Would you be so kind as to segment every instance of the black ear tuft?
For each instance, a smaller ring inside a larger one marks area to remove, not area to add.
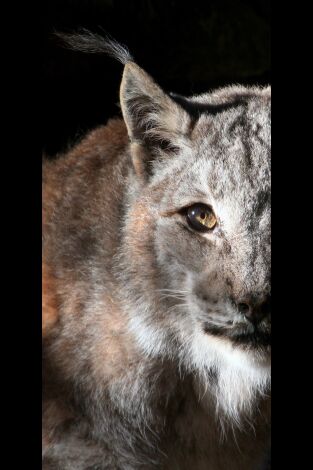
[[[134,60],[127,48],[127,47],[119,43],[108,35],[104,37],[96,33],[94,33],[85,28],[81,28],[76,32],[69,33],[61,32],[55,32],[54,35],[59,38],[66,47],[72,50],[87,53],[102,54],[106,54],[111,56],[123,64],[123,65]]]

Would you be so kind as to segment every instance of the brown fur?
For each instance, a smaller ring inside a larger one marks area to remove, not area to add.
[[[49,330],[53,328],[58,319],[58,308],[56,296],[55,280],[51,272],[49,272],[49,268],[43,263],[42,268],[42,310],[43,316],[42,321],[43,337],[45,337]]]

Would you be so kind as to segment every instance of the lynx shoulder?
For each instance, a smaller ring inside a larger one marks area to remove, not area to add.
[[[270,344],[271,316],[270,257],[270,88],[232,86],[196,96],[186,97],[166,93],[134,61],[124,48],[89,33],[78,37],[69,37],[67,41],[83,50],[110,52],[125,65],[119,94],[123,119],[114,119],[90,133],[72,149],[52,162],[45,161],[43,173],[43,353],[44,377],[43,434],[43,469],[92,469],[241,470],[261,469],[269,448],[270,412]]]

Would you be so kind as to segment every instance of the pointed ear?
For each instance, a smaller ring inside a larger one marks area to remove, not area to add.
[[[137,173],[141,175],[148,175],[152,173],[154,161],[172,153],[177,153],[186,138],[190,123],[190,118],[186,111],[161,89],[146,72],[133,62],[128,62],[125,66],[120,91],[120,101],[123,115],[131,142],[133,163]]]

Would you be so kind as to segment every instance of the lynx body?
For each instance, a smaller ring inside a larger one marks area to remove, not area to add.
[[[43,209],[43,349],[44,356],[43,468],[69,470],[103,469],[228,470],[262,470],[269,446],[270,409],[270,89],[234,86],[190,98],[167,94],[121,49],[115,46],[115,52],[125,65],[120,97],[124,120],[114,119],[89,134],[67,154],[44,164]],[[214,222],[214,227],[198,227],[208,214]]]

